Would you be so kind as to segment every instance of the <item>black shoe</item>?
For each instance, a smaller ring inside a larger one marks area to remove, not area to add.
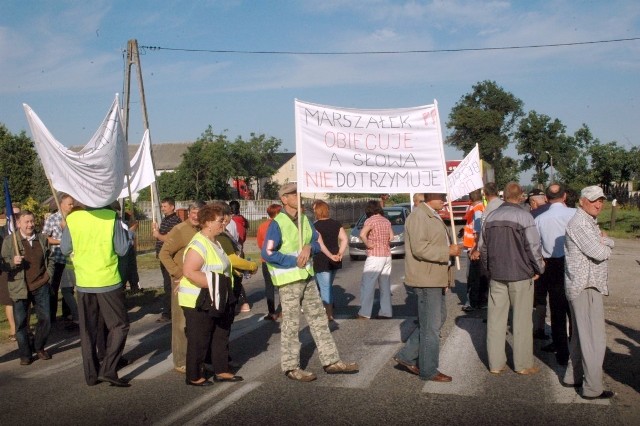
[[[201,387],[205,387],[214,385],[214,383],[208,380],[198,383],[193,382],[188,379],[186,379],[186,384],[192,386]]]
[[[37,351],[37,355],[40,360],[49,360],[51,359],[51,355],[48,352],[44,350],[39,350],[41,351]]]
[[[533,335],[534,339],[544,340],[548,340],[550,338],[549,335],[545,334],[545,331],[543,330],[544,329],[534,330]]]
[[[224,377],[219,377],[218,375],[214,375],[212,379],[216,382],[239,382],[244,380],[242,376],[232,375],[234,376],[226,378]]]
[[[97,380],[110,383],[111,386],[120,387],[130,387],[131,385],[127,380],[116,378],[112,378],[101,376],[99,376]]]
[[[130,363],[126,357],[121,356],[117,364],[117,369],[120,369],[126,366]]]
[[[601,394],[597,396],[593,396],[593,397],[581,395],[582,398],[586,400],[600,400],[609,399],[615,396],[615,392],[606,390],[601,393]]]
[[[576,384],[572,384],[566,383],[562,381],[561,380],[561,385],[566,388],[578,388],[582,387],[582,383]]]

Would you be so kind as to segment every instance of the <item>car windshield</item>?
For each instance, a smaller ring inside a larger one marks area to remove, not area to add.
[[[392,210],[390,211],[384,211],[384,216],[390,221],[392,225],[404,225],[404,215],[403,215],[401,210]]]

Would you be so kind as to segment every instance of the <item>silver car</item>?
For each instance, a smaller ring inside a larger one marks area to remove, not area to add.
[[[398,256],[403,257],[405,254],[404,231],[404,226],[407,217],[411,209],[404,206],[383,207],[383,214],[391,223],[394,235],[393,239],[390,243],[391,252],[392,256]],[[349,241],[349,255],[352,260],[362,259],[366,258],[366,248],[362,240],[359,235],[367,218],[364,213],[358,220],[356,224],[352,226]]]

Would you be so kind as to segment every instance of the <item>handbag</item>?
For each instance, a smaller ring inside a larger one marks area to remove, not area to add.
[[[200,288],[200,293],[196,300],[196,308],[200,310],[208,312],[210,317],[220,317],[224,315],[230,302],[233,297],[231,286],[231,278],[219,273],[211,272],[207,274],[207,288]]]

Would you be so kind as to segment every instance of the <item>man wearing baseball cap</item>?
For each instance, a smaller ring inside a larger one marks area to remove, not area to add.
[[[321,251],[316,230],[304,214],[298,219],[299,211],[297,187],[296,183],[286,183],[280,188],[279,193],[283,208],[269,225],[261,253],[262,258],[266,261],[274,286],[278,287],[282,309],[281,346],[281,369],[289,379],[305,382],[310,382],[317,378],[314,373],[303,370],[300,365],[300,350],[301,346],[299,338],[300,312],[302,308],[318,350],[320,360],[327,374],[350,374],[359,372],[358,363],[348,363],[341,360],[334,340],[330,332],[327,319],[317,286],[313,279],[314,273],[312,263],[312,256]]]
[[[601,188],[597,186],[589,186],[582,189],[577,212],[567,225],[565,240],[565,290],[570,307],[573,330],[570,342],[570,359],[564,378],[564,385],[568,387],[582,387],[581,397],[588,400],[597,399],[608,399],[614,396],[614,392],[603,389],[603,363],[606,350],[606,342],[603,297],[608,295],[608,261],[615,243],[598,227],[597,217],[602,210],[605,196]]]

